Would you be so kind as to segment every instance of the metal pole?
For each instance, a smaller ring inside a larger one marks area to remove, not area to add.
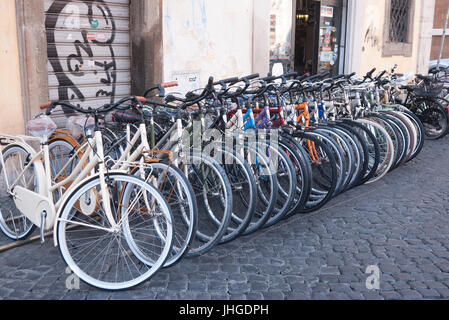
[[[448,23],[449,13],[449,4],[448,6],[445,19],[445,23],[442,36],[440,47],[440,50],[438,58],[437,67],[437,71],[441,70],[440,69],[440,64],[442,56],[443,50],[446,34],[447,27]]]

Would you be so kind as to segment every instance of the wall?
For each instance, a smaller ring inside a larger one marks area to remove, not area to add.
[[[345,68],[344,73],[349,74],[353,72],[360,73],[361,61],[361,56],[360,52],[362,51],[363,43],[362,39],[363,39],[362,28],[364,21],[365,4],[365,0],[348,0],[348,17],[346,41]]]
[[[421,13],[420,24],[419,48],[418,52],[417,73],[422,74],[426,74],[428,73],[431,56],[432,39],[432,35],[429,31],[431,30],[434,22],[434,18],[435,0],[426,0],[426,5],[422,7]]]
[[[397,72],[400,73],[412,72],[416,73],[417,69],[419,43],[422,0],[415,0],[415,9],[413,29],[413,48],[411,57],[407,57],[399,55],[388,57],[382,56],[382,49],[384,28],[385,16],[385,8],[386,0],[365,0],[365,10],[363,28],[363,38],[361,58],[360,73],[365,73],[375,67],[379,70],[390,70],[396,63],[398,66]]]
[[[0,3],[0,91],[0,133],[19,134],[24,133],[24,122],[21,92],[21,85],[17,34],[16,15],[15,0],[2,0]]]
[[[164,81],[176,80],[174,74],[186,72],[186,76],[192,83],[196,81],[199,86],[203,86],[211,75],[218,79],[236,76],[248,75],[254,72],[267,73],[269,64],[268,50],[269,38],[269,8],[266,4],[267,0],[257,0],[258,9],[254,8],[255,0],[231,0],[223,1],[189,0],[182,1],[172,0],[165,0],[163,4],[163,77]],[[176,91],[185,91],[183,86]],[[266,69],[263,62],[266,58]],[[265,50],[267,54],[259,54]],[[266,14],[265,19],[260,18]]]
[[[130,24],[131,41],[132,45],[131,54],[131,73],[132,93],[137,94],[142,94],[149,86],[162,82],[163,74],[162,32],[162,0],[148,0],[144,1],[131,1],[130,6],[130,13],[131,17]]]
[[[270,30],[269,21],[267,21],[267,17],[269,17],[271,9],[271,4],[269,0],[253,0],[258,5],[253,5],[254,12],[253,15],[253,51],[253,62],[252,73],[259,73],[263,76],[269,72],[270,46]]]
[[[445,21],[445,17],[449,3],[449,0],[435,0],[434,20],[434,24],[433,25],[434,29],[443,29]]]
[[[22,99],[24,106],[24,116],[25,120],[29,120],[34,116],[42,112],[39,107],[42,103],[49,101],[47,55],[47,44],[45,28],[45,23],[44,0],[16,0],[16,6],[18,25],[19,25],[18,32],[21,74],[22,86]]]
[[[438,58],[441,45],[441,42],[442,36],[433,36],[432,39],[431,55],[430,59],[433,60],[437,60]],[[447,36],[446,36],[443,48],[442,55],[442,59],[448,59],[449,57],[449,42]]]
[[[432,34],[431,60],[437,60],[440,50],[441,44],[441,40],[445,21],[445,17],[449,3],[449,0],[435,0],[434,20]],[[446,37],[443,49],[442,59],[449,59],[449,43],[446,32]]]

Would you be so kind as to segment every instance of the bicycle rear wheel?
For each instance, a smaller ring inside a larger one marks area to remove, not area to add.
[[[22,213],[15,207],[14,199],[9,196],[7,184],[5,178],[5,173],[8,180],[8,186],[15,182],[25,168],[30,158],[30,154],[23,147],[16,145],[8,145],[3,151],[3,156],[5,168],[0,161],[0,228],[7,237],[13,240],[21,240],[26,238],[34,231],[35,227],[33,223]],[[39,189],[38,181],[35,170],[34,165],[26,170],[16,185],[38,193]]]

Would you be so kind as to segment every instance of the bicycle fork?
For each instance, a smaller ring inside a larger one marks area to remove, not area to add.
[[[119,227],[118,223],[116,222],[112,213],[111,203],[110,201],[111,197],[110,194],[109,187],[106,182],[106,178],[105,174],[106,170],[106,167],[104,163],[104,155],[103,142],[101,134],[101,131],[95,131],[95,137],[97,149],[97,155],[99,158],[99,174],[100,182],[101,194],[103,201],[104,208],[106,216],[110,224],[112,231],[116,232]]]

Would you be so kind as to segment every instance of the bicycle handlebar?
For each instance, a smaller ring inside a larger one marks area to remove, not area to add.
[[[230,78],[218,81],[213,83],[214,87],[216,85],[223,85],[221,86],[231,83],[235,83],[239,81],[239,78],[237,77],[232,77],[234,78]]]
[[[166,100],[172,100],[168,102],[178,101],[183,103],[183,108],[187,108],[188,107],[194,105],[207,98],[210,94],[214,92],[214,82],[213,77],[210,77],[207,85],[204,89],[202,93],[198,95],[192,92],[187,93],[185,99],[171,95],[170,95],[166,97]],[[167,106],[166,104],[161,104],[159,103],[156,105]],[[191,99],[188,98],[191,97]],[[152,104],[152,102],[149,103]]]
[[[243,79],[252,80],[256,79],[260,77],[260,74],[258,73],[257,73],[244,77],[241,78]]]
[[[378,81],[388,72],[385,70],[383,71],[376,77],[376,81]]]
[[[326,72],[312,76],[305,79],[304,80],[304,81],[311,82],[315,80],[317,80],[322,79],[326,77],[331,73],[328,71]]]
[[[349,79],[356,75],[356,72],[354,72],[350,74],[345,76],[346,79]]]
[[[135,101],[140,101],[134,96],[130,96],[121,99],[115,103],[106,104],[99,108],[95,109],[90,107],[86,109],[74,105],[67,102],[61,101],[48,102],[40,105],[40,109],[47,109],[46,115],[50,115],[53,109],[59,106],[68,108],[80,113],[87,114],[93,114],[106,113],[112,110],[118,108],[122,104],[128,101],[134,100]]]
[[[166,88],[177,87],[179,85],[177,81],[172,81],[174,82],[170,82],[161,84],[161,88],[166,89]]]
[[[366,74],[364,78],[365,80],[368,79],[372,79],[372,77],[374,73],[377,69],[378,68],[374,68]]]
[[[52,104],[52,102],[48,102],[40,105],[40,109],[43,110],[48,109]]]
[[[147,97],[149,93],[155,90],[158,90],[159,92],[160,93],[156,96],[163,97],[165,96],[165,89],[173,87],[177,87],[179,85],[177,81],[172,81],[174,82],[169,82],[156,85],[149,88],[144,92],[143,97]]]

